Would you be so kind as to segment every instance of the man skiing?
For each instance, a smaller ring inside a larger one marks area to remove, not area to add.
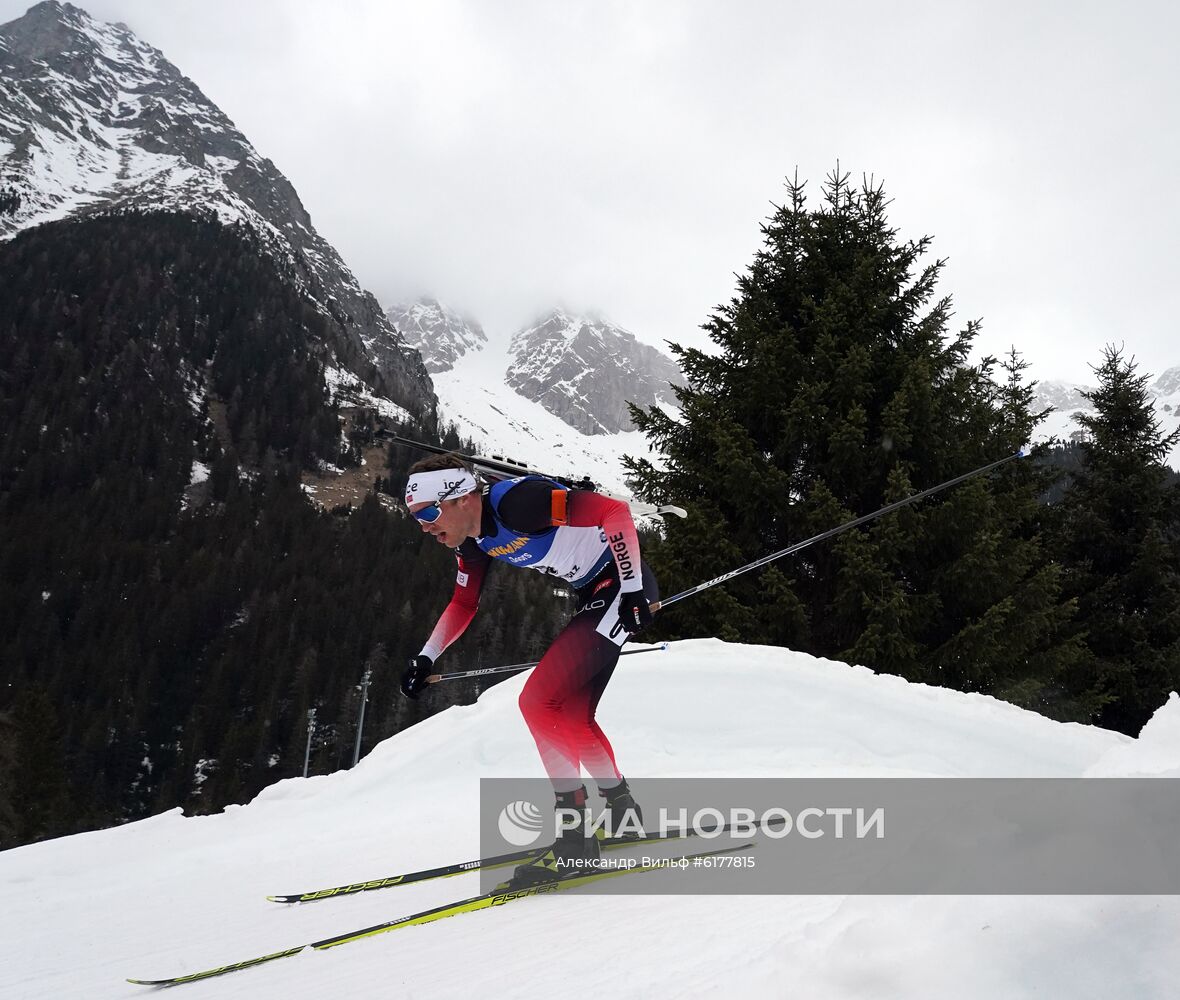
[[[657,581],[641,561],[636,530],[626,503],[586,490],[572,489],[535,474],[484,486],[457,455],[430,456],[411,467],[405,493],[406,506],[425,532],[456,551],[458,568],[454,593],[425,645],[402,676],[401,691],[415,699],[425,688],[435,659],[466,630],[476,611],[485,575],[492,558],[564,579],[576,597],[575,613],[536,666],[519,696],[519,706],[553,786],[560,815],[581,814],[584,823],[564,828],[552,847],[517,868],[511,882],[514,888],[552,880],[599,856],[599,841],[585,831],[590,812],[580,770],[585,768],[606,800],[606,830],[616,829],[630,810],[639,813],[609,742],[595,720],[596,708],[629,635],[651,624],[650,602],[658,600]]]

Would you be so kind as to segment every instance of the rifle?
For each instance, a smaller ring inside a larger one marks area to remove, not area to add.
[[[627,504],[634,514],[642,516],[659,516],[672,515],[682,518],[687,518],[687,511],[683,508],[671,505],[655,505],[643,503],[597,490],[594,483],[586,477],[578,480],[568,477],[555,476],[533,469],[522,463],[497,455],[489,457],[461,453],[439,446],[410,439],[389,431],[380,430],[377,435],[397,443],[433,454],[444,455],[454,454],[487,478],[497,481],[528,475],[539,475],[569,488],[593,491]]]

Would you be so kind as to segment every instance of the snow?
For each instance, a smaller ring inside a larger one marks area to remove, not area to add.
[[[605,491],[630,498],[621,461],[623,454],[644,457],[658,463],[641,432],[586,434],[554,414],[535,398],[514,390],[524,378],[536,377],[547,383],[555,364],[573,365],[568,345],[584,328],[601,340],[607,330],[615,341],[635,341],[633,333],[592,314],[574,316],[559,308],[512,336],[500,331],[489,337],[458,314],[432,299],[390,309],[387,314],[411,345],[419,347],[431,373],[443,423],[453,423],[462,437],[473,439],[480,454],[499,455],[552,475],[580,479],[587,476]],[[579,414],[579,421],[594,420],[602,430],[607,430],[582,391],[596,369],[584,363],[582,370],[550,386],[546,398],[561,397]],[[622,357],[617,376],[625,381],[635,373]],[[656,404],[675,418],[676,408],[662,401]]]
[[[1160,1000],[1174,996],[1180,969],[1180,900],[1170,896],[602,896],[574,892],[516,903],[511,910],[468,915],[295,957],[181,987],[184,998],[468,998],[474,988],[493,998],[532,997],[579,991],[610,997],[805,997],[809,1000],[985,1000],[1042,997]],[[379,745],[351,772],[277,782],[246,806],[230,806],[220,815],[185,818],[176,810],[127,826],[32,845],[0,854],[4,925],[0,938],[0,996],[27,999],[149,996],[122,979],[193,973],[376,923],[478,892],[475,874],[291,908],[268,903],[266,894],[354,881],[476,856],[478,779],[543,774],[516,704],[523,676],[489,689],[475,705],[453,708]],[[1135,740],[1091,727],[1059,724],[993,699],[920,685],[782,649],[697,640],[674,643],[668,652],[624,660],[598,712],[629,775],[1032,777],[1176,773],[1180,765],[1180,698],[1173,696]]]
[[[429,367],[431,360],[449,365],[460,355],[480,348],[488,339],[479,324],[433,299],[424,297],[412,302],[399,304],[386,310],[386,316],[408,344],[420,350]],[[436,366],[430,366],[432,373]]]
[[[1045,381],[1037,384],[1034,411],[1050,406],[1056,407],[1036,429],[1033,440],[1040,442],[1055,437],[1066,442],[1078,438],[1086,432],[1074,418],[1077,413],[1095,414],[1094,406],[1081,396],[1082,391],[1093,391],[1094,387],[1070,382],[1056,381]],[[1149,383],[1148,392],[1153,401],[1156,417],[1160,424],[1161,434],[1165,436],[1180,427],[1180,368],[1170,368]],[[1174,469],[1180,469],[1180,443],[1176,444],[1164,462]]]
[[[95,108],[82,99],[71,99],[71,118],[63,125],[50,129],[34,122],[27,127],[31,134],[26,180],[18,185],[23,201],[15,217],[15,230],[68,217],[88,206],[99,204],[117,205],[123,200],[151,192],[160,205],[175,207],[186,199],[226,201],[228,195],[220,181],[212,180],[237,162],[213,156],[209,171],[198,171],[179,156],[149,151],[138,145],[142,132],[135,124],[144,106],[144,96],[125,89],[114,89],[110,110]],[[63,95],[71,95],[78,84],[72,78],[50,72],[55,89]],[[227,214],[223,203],[219,209],[228,222],[243,216],[242,206]],[[9,124],[20,131],[26,127],[18,116]],[[103,122],[104,112],[109,112],[113,125]]]
[[[1155,712],[1135,742],[1114,746],[1088,769],[1085,777],[1157,777],[1180,778],[1180,695],[1172,693],[1167,703]]]
[[[344,405],[364,406],[372,408],[381,416],[403,422],[412,420],[411,415],[406,410],[385,397],[377,395],[354,374],[337,365],[330,365],[325,368],[325,380],[333,406]]]
[[[198,790],[202,784],[208,779],[209,773],[216,769],[217,759],[200,759],[194,767],[194,773],[193,784]]]
[[[226,157],[218,156],[206,153],[204,156],[206,162],[212,169],[215,173],[225,173],[234,170],[239,166],[241,161]]]
[[[479,353],[462,356],[451,370],[432,375],[442,423],[456,421],[461,436],[474,440],[481,455],[500,455],[552,475],[580,478],[587,475],[602,491],[631,497],[625,483],[621,456],[625,454],[657,460],[650,452],[646,437],[639,430],[608,435],[584,435],[536,402],[503,387],[500,374],[510,366],[510,352],[502,346],[491,345]]]
[[[203,416],[207,401],[208,387],[206,381],[201,374],[186,366],[185,379],[187,384],[186,393],[186,399],[193,414],[199,418]]]

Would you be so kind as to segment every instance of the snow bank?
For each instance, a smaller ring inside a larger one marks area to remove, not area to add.
[[[1180,695],[1173,691],[1166,703],[1157,710],[1145,725],[1137,739],[1111,748],[1084,773],[1088,777],[1145,777],[1180,778]]]
[[[631,997],[805,997],[809,1000],[984,1000],[1053,997],[1153,1000],[1173,997],[1180,972],[1180,902],[1175,897],[599,896],[572,893],[414,928],[180,987],[184,1000],[430,997],[535,997],[581,990],[624,1000]],[[250,804],[214,816],[185,818],[175,810],[142,822],[0,853],[0,996],[30,1000],[148,996],[122,978],[184,974],[262,955],[474,894],[474,874],[286,909],[267,902],[265,895],[376,877],[476,856],[478,779],[543,774],[516,705],[522,675],[487,690],[477,703],[449,710],[379,745],[351,772],[277,782]],[[1120,772],[1171,774],[1180,760],[1180,699],[1169,700],[1136,741],[1091,727],[1059,724],[992,699],[934,688],[781,649],[698,640],[622,661],[598,713],[629,776],[1076,776]],[[372,697],[395,697],[393,677],[375,683]]]

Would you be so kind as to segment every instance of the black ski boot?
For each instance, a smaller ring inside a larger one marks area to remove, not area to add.
[[[556,794],[556,809],[580,812],[582,821],[565,826],[553,844],[516,868],[511,879],[505,885],[506,889],[515,890],[559,880],[563,878],[595,871],[601,848],[596,837],[588,833],[590,817],[587,801],[587,792],[584,786],[574,791]]]
[[[642,838],[643,820],[641,811],[624,779],[619,785],[598,791],[605,800],[605,807],[599,829],[601,838],[613,841],[623,841],[636,840]]]

